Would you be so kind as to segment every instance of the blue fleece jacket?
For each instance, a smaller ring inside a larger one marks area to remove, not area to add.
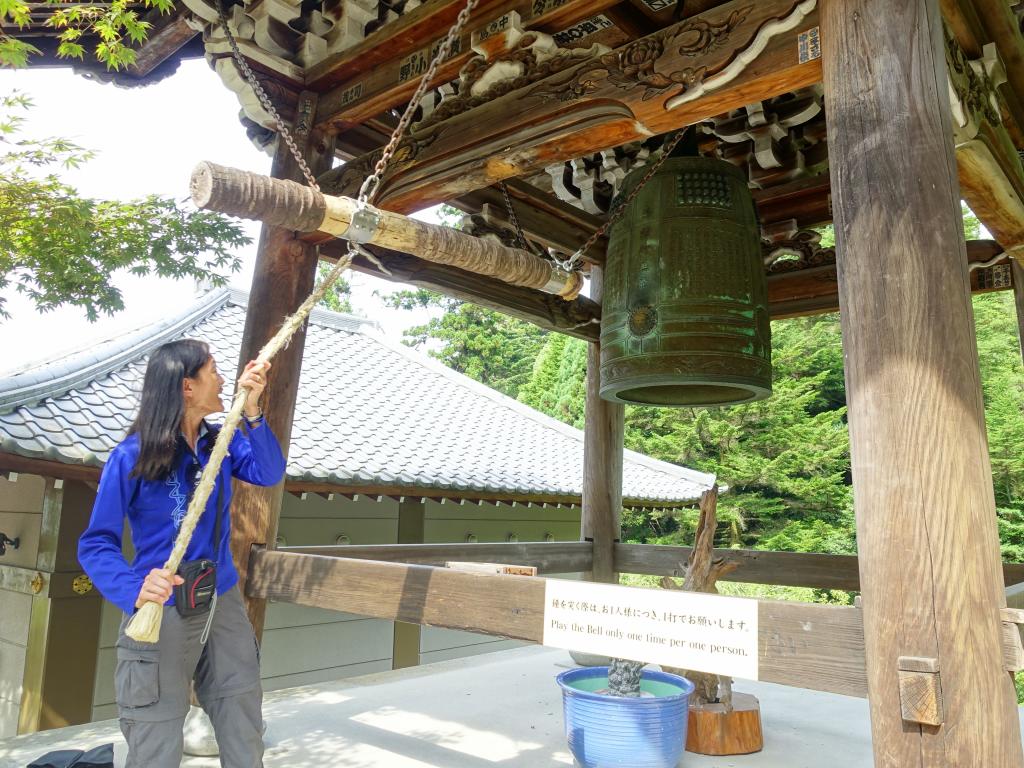
[[[103,470],[89,524],[79,541],[78,554],[80,564],[103,596],[129,614],[136,610],[135,603],[146,575],[154,568],[162,568],[169,555],[198,478],[198,467],[206,467],[217,434],[217,428],[201,429],[195,454],[181,437],[172,470],[166,480],[148,481],[131,475],[139,454],[138,434],[130,435],[114,449]],[[286,464],[276,437],[264,422],[249,429],[248,437],[238,430],[233,437],[213,490],[187,549],[184,561],[207,558],[218,562],[217,590],[222,593],[237,584],[238,576],[230,550],[230,528],[231,476],[262,487],[274,485],[283,477]],[[136,556],[130,565],[122,553],[122,535],[125,515],[129,521]],[[219,488],[224,488],[220,538],[214,553],[214,514]],[[167,604],[174,604],[173,595]]]

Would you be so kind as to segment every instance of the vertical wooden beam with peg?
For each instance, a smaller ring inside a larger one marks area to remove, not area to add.
[[[1024,357],[1024,266],[1015,258],[1010,257],[1012,276],[1013,290],[1016,310],[1019,340],[1019,346]]]
[[[1005,599],[961,216],[940,9],[938,0],[830,0],[821,7],[822,47],[847,394],[874,760],[879,768],[970,766],[1018,768],[1024,765],[1015,689],[1003,663],[1001,610]]]
[[[239,361],[239,373],[278,329],[283,319],[292,314],[313,290],[318,260],[317,247],[296,239],[292,231],[265,225],[261,230]],[[283,482],[271,488],[262,488],[242,483],[235,483],[232,525],[232,549],[240,574],[240,584],[244,595],[252,546],[274,547],[284,487]],[[277,354],[270,372],[262,406],[266,419],[287,455],[297,394],[305,337],[304,327],[293,336],[288,346]],[[315,177],[331,167],[334,138],[312,128],[317,104],[317,94],[305,92],[300,95],[292,136]],[[273,177],[305,183],[300,169],[283,138],[279,137],[271,171]],[[247,609],[257,635],[261,636],[265,612],[265,600],[246,597]]]
[[[588,345],[586,380],[586,394],[584,440],[584,469],[582,501],[581,538],[593,543],[593,561],[592,580],[602,582],[613,582],[617,580],[614,565],[614,547],[620,538],[624,436],[624,406],[600,398],[600,344],[591,341]],[[602,291],[602,269],[593,266],[590,274],[591,298],[600,303]]]

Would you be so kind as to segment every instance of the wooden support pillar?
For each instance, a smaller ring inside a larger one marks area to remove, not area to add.
[[[293,232],[265,225],[261,231],[239,361],[239,376],[243,367],[276,332],[284,318],[293,313],[312,291],[317,271],[317,248],[296,239]],[[282,482],[271,488],[260,488],[239,482],[235,484],[232,525],[232,549],[240,575],[240,584],[244,595],[252,546],[274,547],[284,487]],[[305,327],[292,337],[289,345],[278,353],[274,359],[262,405],[267,420],[287,456],[305,339]],[[332,160],[334,138],[309,129],[316,110],[316,95],[305,91],[299,98],[296,123],[291,129],[295,141],[315,176],[329,168]],[[271,171],[273,177],[306,183],[284,140],[279,137]],[[246,598],[247,610],[257,635],[261,636],[265,612],[265,600]]]
[[[593,543],[593,561],[592,580],[603,582],[613,582],[617,580],[614,567],[614,546],[619,541],[622,500],[623,448],[624,432],[624,406],[600,398],[600,345],[591,341],[588,345],[584,440],[585,444],[582,501],[581,537]],[[593,266],[591,273],[591,298],[600,303],[602,295],[602,269]]]
[[[1024,266],[1014,258],[1010,258],[1010,262],[1012,271],[1012,280],[1018,326],[1019,344],[1021,348],[1022,356],[1024,356]]]
[[[421,625],[395,621],[394,626],[393,653],[392,657],[393,669],[397,669],[418,666],[420,662]],[[412,499],[399,502],[398,544],[424,544],[425,524],[425,503],[423,499]]]
[[[870,705],[875,765],[890,768],[955,766],[1024,767],[1014,686],[1002,665],[999,612],[1005,601],[961,218],[940,13],[937,0],[832,0],[821,5],[822,47],[838,269]]]

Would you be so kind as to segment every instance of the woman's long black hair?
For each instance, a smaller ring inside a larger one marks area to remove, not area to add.
[[[185,406],[182,386],[184,377],[194,378],[210,358],[209,346],[203,341],[188,339],[163,344],[152,353],[146,370],[138,415],[128,434],[138,433],[140,450],[132,475],[151,481],[165,479],[173,467]]]

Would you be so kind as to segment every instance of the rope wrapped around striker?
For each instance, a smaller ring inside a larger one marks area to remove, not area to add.
[[[326,195],[300,184],[205,162],[199,164],[193,172],[190,187],[193,201],[198,207],[302,232],[319,231],[354,242],[372,244],[411,254],[431,262],[447,265],[497,279],[508,284],[531,288],[572,300],[577,297],[584,283],[582,272],[564,270],[551,262],[526,251],[470,235],[451,228],[419,221],[402,215],[361,204],[353,198]]]

